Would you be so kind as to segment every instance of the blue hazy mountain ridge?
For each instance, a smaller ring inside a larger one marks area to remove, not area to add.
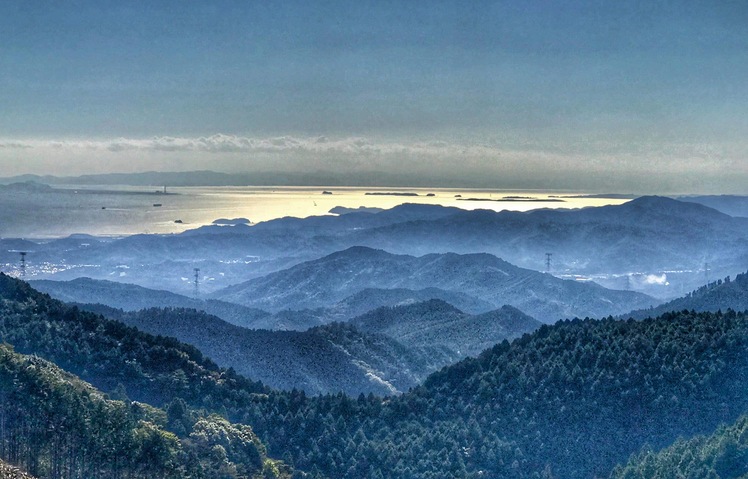
[[[497,306],[511,305],[544,322],[551,323],[563,318],[582,317],[601,317],[625,312],[637,306],[648,307],[659,302],[648,296],[637,292],[609,290],[594,283],[563,280],[551,275],[517,267],[490,254],[430,254],[419,257],[392,254],[384,251],[361,246],[357,246],[277,272],[214,292],[213,298],[275,312],[284,309],[310,309],[330,306],[366,288],[404,288],[416,290],[431,287],[468,294]]]
[[[660,197],[642,197],[621,205],[573,210],[538,210],[523,212],[477,210],[473,211],[422,205],[403,205],[378,213],[350,213],[336,217],[286,218],[260,223],[251,227],[211,226],[178,235],[137,235],[117,240],[79,240],[76,247],[68,239],[28,245],[34,250],[34,261],[58,264],[63,260],[78,267],[55,273],[61,280],[83,276],[118,280],[118,265],[129,265],[129,274],[121,279],[149,287],[185,293],[190,286],[179,278],[191,276],[193,266],[214,272],[214,281],[203,285],[206,292],[258,277],[356,245],[382,248],[393,253],[416,255],[431,253],[491,253],[521,267],[542,270],[546,252],[553,252],[553,271],[567,271],[578,274],[628,274],[633,272],[686,271],[668,280],[681,282],[677,288],[666,289],[660,296],[669,299],[700,285],[703,275],[698,274],[707,260],[715,277],[733,275],[748,268],[748,218],[735,218],[702,205]],[[18,260],[3,239],[0,243],[0,261],[11,264]],[[609,286],[625,288],[625,281],[610,281]],[[222,234],[206,234],[218,230]]]
[[[54,298],[69,303],[81,303],[102,304],[127,311],[135,311],[148,308],[159,307],[171,307],[201,310],[236,325],[246,327],[253,327],[260,319],[271,315],[264,311],[226,302],[215,300],[203,300],[180,295],[164,290],[154,290],[132,284],[87,278],[77,278],[69,281],[35,280],[29,282],[36,290],[48,294]]]
[[[621,316],[625,318],[643,319],[649,317],[656,317],[666,312],[687,310],[701,312],[705,311],[712,312],[732,310],[739,311],[748,311],[748,272],[736,275],[733,280],[728,277],[707,284],[681,297],[652,308],[636,310]]]
[[[420,290],[367,288],[345,298],[331,307],[297,311],[293,310],[282,310],[274,314],[233,303],[210,299],[197,299],[162,290],[149,289],[133,284],[87,278],[78,278],[68,281],[40,280],[28,281],[34,288],[67,303],[100,304],[126,311],[133,311],[156,307],[167,307],[188,308],[205,311],[235,325],[254,329],[291,330],[303,331],[312,327],[336,321],[342,322],[382,306],[395,306],[435,299],[441,299],[468,313],[488,312],[495,307],[490,303],[465,294],[430,288]]]
[[[698,203],[720,211],[731,216],[742,217],[748,217],[748,196],[732,195],[704,195],[700,196],[685,196],[677,197],[676,199],[687,202]]]
[[[495,308],[493,304],[463,293],[447,291],[439,288],[427,288],[419,290],[414,290],[402,288],[386,289],[380,288],[366,288],[328,307],[298,310],[284,309],[255,321],[253,327],[265,329],[292,330],[301,330],[335,321],[344,322],[372,310],[385,306],[402,306],[435,299],[440,299],[467,313],[475,314],[489,311]]]
[[[624,272],[700,268],[706,256],[716,265],[731,265],[737,255],[748,250],[748,219],[731,217],[705,206],[661,197],[642,197],[621,205],[573,210],[559,210],[545,209],[522,212],[476,210],[464,212],[428,222],[401,223],[354,233],[351,238],[356,244],[371,245],[397,253],[422,254],[429,252],[488,252],[520,266],[540,268],[545,252],[553,252],[553,261],[557,268],[589,273],[619,271]]]
[[[350,324],[335,323],[313,328],[303,332],[289,331],[252,330],[235,326],[205,312],[178,308],[151,308],[134,312],[126,312],[99,305],[76,305],[81,308],[117,320],[151,334],[172,337],[196,347],[222,367],[230,367],[239,373],[277,389],[298,389],[310,394],[322,394],[342,392],[354,396],[371,393],[385,395],[401,392],[417,385],[429,374],[470,354],[475,354],[505,339],[513,339],[538,328],[541,324],[518,311],[504,309],[478,317],[466,314],[445,303],[433,301],[399,308],[394,313],[405,328],[411,327],[421,331],[421,340],[410,339],[402,343],[386,331],[379,332],[372,326],[367,326],[367,331],[360,331]],[[460,330],[463,333],[444,338],[443,333]],[[476,321],[483,323],[481,328],[471,328]]]

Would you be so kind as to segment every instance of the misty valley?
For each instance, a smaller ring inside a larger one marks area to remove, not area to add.
[[[388,208],[339,207],[332,214],[277,218],[258,222],[225,219],[167,234],[95,235],[0,239],[0,477],[45,478],[594,478],[745,477],[748,465],[748,197],[678,197],[642,196],[601,206],[538,208],[516,211],[412,203],[407,196]]]

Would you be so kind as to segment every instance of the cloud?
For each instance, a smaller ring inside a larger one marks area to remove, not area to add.
[[[142,151],[230,153],[277,153],[294,152],[356,154],[467,155],[495,156],[500,154],[495,146],[443,141],[402,142],[392,141],[378,141],[361,137],[351,137],[336,139],[324,137],[303,137],[283,136],[264,138],[257,138],[220,134],[195,138],[162,136],[147,139],[123,138],[96,140],[0,140],[0,148],[50,148],[104,150],[111,152]]]
[[[371,182],[384,181],[398,174],[417,179],[436,178],[441,182],[484,187],[562,189],[595,192],[670,193],[729,193],[744,194],[748,165],[743,159],[743,144],[711,145],[697,142],[674,144],[667,148],[655,144],[651,148],[638,142],[633,148],[617,142],[590,141],[583,144],[565,143],[536,143],[524,138],[472,137],[458,136],[412,140],[408,139],[355,136],[341,137],[288,135],[263,137],[215,134],[208,136],[158,136],[146,138],[73,139],[34,139],[0,138],[0,175],[31,173],[73,175],[78,174],[158,170],[175,171],[206,169],[227,172],[333,172],[346,175],[384,172],[390,177],[384,178],[372,176]]]
[[[0,141],[0,148],[15,149],[29,149],[34,147],[29,144],[24,142],[14,141]]]
[[[668,285],[667,276],[666,274],[659,275],[653,274],[647,274],[644,279],[644,283],[651,285]]]

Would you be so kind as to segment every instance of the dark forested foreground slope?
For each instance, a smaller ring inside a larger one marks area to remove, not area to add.
[[[688,440],[679,440],[671,446],[659,452],[646,450],[632,458],[626,465],[617,467],[610,479],[669,479],[674,477],[697,478],[743,479],[748,477],[748,416],[741,416],[733,425],[723,426],[709,436],[698,436]]]
[[[7,345],[0,345],[0,458],[24,468],[38,478],[175,478],[189,478],[289,477],[287,467],[267,459],[264,447],[249,427],[232,424],[216,415],[184,421],[190,430],[182,429],[182,439],[164,429],[175,419],[175,405],[168,413],[141,403],[109,400],[93,387],[45,360],[16,353]],[[6,464],[0,464],[0,478],[27,477]],[[179,420],[190,414],[185,409]]]
[[[262,383],[247,380],[231,370],[222,370],[195,348],[172,339],[143,333],[134,328],[64,304],[32,289],[27,283],[0,274],[0,341],[13,345],[16,351],[26,354],[36,354],[54,363],[104,391],[112,391],[122,385],[130,399],[162,406],[178,396],[197,406],[213,406],[212,395],[226,395],[230,389],[244,396],[269,391]]]
[[[495,347],[475,359],[468,359],[431,376],[422,387],[402,396],[383,401],[369,400],[348,401],[343,398],[307,400],[291,407],[282,422],[262,412],[279,406],[260,405],[244,419],[261,430],[275,431],[268,439],[270,449],[292,451],[296,465],[304,469],[318,467],[335,477],[361,477],[351,473],[352,465],[386,477],[533,477],[548,469],[558,478],[603,476],[646,444],[660,449],[679,437],[712,431],[720,422],[731,421],[748,409],[748,318],[743,314],[671,314],[649,321],[579,320],[543,327],[534,334]],[[311,428],[316,432],[313,436],[303,433]]]
[[[356,399],[341,395],[309,397],[299,392],[275,392],[211,365],[194,350],[175,341],[149,336],[117,323],[64,306],[7,277],[0,277],[0,295],[3,299],[0,330],[5,341],[55,361],[98,382],[111,392],[120,382],[130,398],[148,396],[159,406],[181,397],[188,406],[224,412],[235,422],[251,425],[273,457],[282,457],[300,470],[344,478],[467,478],[490,477],[529,478],[548,472],[559,478],[605,476],[647,444],[657,449],[670,445],[677,438],[709,433],[723,422],[732,422],[748,408],[748,317],[743,313],[675,313],[642,321],[587,320],[563,321],[509,343],[505,342],[479,355],[431,375],[422,386],[400,396],[383,398],[361,396]]]
[[[708,311],[715,312],[720,310],[724,311],[731,309],[738,311],[748,311],[748,273],[741,273],[731,280],[730,276],[705,285],[686,295],[653,308],[633,311],[623,317],[641,319],[648,317],[654,317],[669,311],[691,310],[698,311]]]

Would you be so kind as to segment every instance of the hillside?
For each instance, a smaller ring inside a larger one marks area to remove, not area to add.
[[[217,416],[195,419],[181,439],[164,429],[168,422],[167,413],[144,404],[110,400],[90,385],[63,371],[53,364],[34,356],[22,356],[6,345],[0,345],[0,413],[3,420],[0,432],[1,453],[4,459],[20,465],[39,479],[85,477],[114,478],[147,478],[222,477],[226,478],[259,477],[268,459],[263,446],[249,427],[232,425]],[[0,478],[30,477],[5,464],[0,464]],[[221,447],[224,456],[216,455],[215,447]],[[216,429],[223,429],[225,436],[214,433]],[[290,477],[286,472],[273,477]]]
[[[37,355],[80,377],[105,392],[113,391],[122,385],[130,399],[161,406],[179,396],[197,408],[203,406],[205,401],[229,385],[243,389],[246,394],[268,392],[267,388],[260,383],[250,381],[231,371],[222,370],[195,348],[169,338],[152,336],[118,322],[64,304],[32,289],[27,283],[0,274],[0,341],[10,344],[20,353]]]
[[[700,436],[687,440],[679,440],[673,445],[658,452],[647,450],[634,457],[624,466],[617,467],[610,479],[668,479],[674,477],[741,479],[748,477],[748,416],[741,416],[736,422],[728,426],[723,426],[709,436]]]
[[[219,410],[238,423],[250,425],[274,457],[286,456],[299,471],[317,471],[328,477],[439,478],[491,477],[532,478],[547,472],[560,479],[608,475],[616,463],[623,463],[646,444],[656,449],[671,445],[677,438],[709,433],[721,423],[731,423],[748,409],[748,316],[743,313],[675,313],[641,321],[589,320],[561,321],[512,342],[499,344],[474,359],[468,359],[431,375],[421,386],[399,396],[391,397],[329,395],[312,398],[299,391],[281,392],[270,391],[231,372],[214,369],[193,350],[174,341],[153,337],[116,323],[60,304],[5,276],[0,276],[2,303],[0,332],[4,340],[40,355],[66,363],[114,391],[120,382],[130,397],[150,396],[162,404],[181,397],[188,406]]]
[[[661,275],[667,271],[667,282],[636,284],[632,287],[668,300],[702,284],[704,263],[708,261],[714,277],[726,277],[748,269],[748,218],[733,217],[699,204],[659,197],[641,197],[622,205],[572,210],[539,210],[524,212],[475,210],[471,211],[424,205],[403,205],[377,213],[357,212],[343,215],[305,218],[283,218],[246,227],[213,226],[176,235],[137,235],[121,239],[73,237],[18,246],[18,241],[0,240],[0,262],[15,264],[19,258],[15,250],[33,251],[29,263],[55,265],[38,271],[43,277],[64,280],[83,276],[136,283],[146,287],[191,294],[189,279],[196,266],[213,279],[201,285],[205,293],[256,278],[357,245],[381,248],[393,253],[420,256],[431,253],[489,253],[521,267],[537,270],[544,269],[545,253],[552,252],[552,273],[594,277],[606,287],[623,289],[626,285],[621,276],[636,273]]]
[[[381,333],[395,339],[409,348],[442,348],[454,352],[455,357],[473,356],[504,340],[511,340],[533,331],[540,327],[541,323],[513,307],[505,306],[500,309],[478,315],[467,314],[440,300],[431,300],[426,302],[394,307],[382,307],[351,320],[351,324],[361,331]]]
[[[555,478],[604,477],[647,443],[656,449],[668,446],[678,438],[711,432],[722,422],[731,422],[748,409],[748,318],[745,314],[679,313],[642,321],[588,320],[563,321],[541,329],[510,344],[505,342],[478,356],[432,374],[422,386],[401,396],[383,401],[372,398],[349,399],[332,397],[303,400],[287,410],[281,397],[247,411],[243,420],[254,425],[273,451],[293,451],[294,464],[303,470],[318,469],[330,477],[443,478],[484,477],[532,478],[550,473]]]
[[[400,392],[416,385],[429,373],[458,358],[452,354],[436,362],[426,353],[410,350],[387,336],[361,333],[349,326],[329,325],[303,332],[254,330],[234,326],[201,311],[169,308],[152,308],[135,312],[125,313],[94,308],[99,312],[151,334],[173,337],[196,347],[222,367],[228,368],[276,389],[298,389],[310,394],[318,394],[344,392],[351,395],[374,393],[384,395]]]
[[[163,290],[154,290],[132,284],[103,280],[96,280],[89,278],[78,278],[69,281],[34,280],[29,282],[36,290],[46,293],[55,298],[68,303],[81,303],[102,304],[127,311],[135,311],[148,308],[163,307],[184,308],[202,310],[238,326],[251,327],[257,322],[268,316],[266,312],[216,300],[204,300],[192,298]]]
[[[447,291],[437,288],[428,288],[417,290],[402,288],[385,289],[379,288],[366,288],[328,307],[298,310],[284,309],[253,322],[253,327],[257,329],[288,330],[296,330],[301,331],[332,322],[346,322],[355,317],[384,306],[396,306],[412,304],[433,299],[438,299],[448,303],[463,311],[474,313],[486,312],[495,308],[491,303],[478,299],[466,294]]]
[[[742,217],[748,217],[748,196],[730,195],[703,195],[699,196],[684,196],[676,198],[682,201],[689,202],[698,203],[717,210],[731,216]]]
[[[733,281],[729,276],[723,280],[719,280],[705,285],[683,297],[668,302],[653,308],[633,311],[623,316],[627,318],[642,319],[646,317],[654,317],[670,311],[690,310],[699,311],[710,311],[715,312],[720,310],[725,311],[729,309],[740,311],[748,311],[748,273],[737,274]]]
[[[632,305],[650,306],[658,301],[643,294],[626,291],[608,290],[596,284],[562,280],[549,275],[517,267],[488,254],[431,254],[419,257],[393,254],[365,247],[353,247],[348,249],[219,291],[213,295],[217,299],[271,311],[286,309],[311,309],[330,306],[367,288],[403,288],[417,290],[431,287],[455,293],[461,293],[492,304],[496,308],[506,305],[511,305],[544,322],[551,323],[561,318],[582,317],[600,317],[629,311]]]
[[[492,304],[461,293],[456,293],[429,287],[421,290],[368,288],[354,294],[327,308],[297,311],[285,309],[273,314],[253,308],[214,299],[196,299],[163,290],[155,290],[132,284],[87,278],[78,278],[70,281],[36,280],[28,281],[34,288],[64,302],[78,304],[100,304],[126,311],[136,311],[149,308],[179,308],[200,310],[238,326],[254,329],[287,330],[301,331],[328,323],[345,321],[379,307],[413,303],[433,299],[441,299],[464,311],[476,313],[492,310]]]
[[[385,395],[402,392],[418,385],[428,374],[469,355],[475,355],[487,348],[506,339],[510,340],[537,329],[541,323],[511,307],[479,315],[469,315],[440,300],[426,302],[392,308],[384,307],[345,323],[332,323],[302,332],[286,331],[249,330],[231,325],[200,311],[168,308],[152,308],[135,312],[125,312],[97,305],[77,305],[82,308],[125,323],[147,333],[173,337],[196,347],[223,367],[231,367],[237,372],[274,388],[288,390],[296,388],[310,395],[341,392],[354,396],[371,393]]]

